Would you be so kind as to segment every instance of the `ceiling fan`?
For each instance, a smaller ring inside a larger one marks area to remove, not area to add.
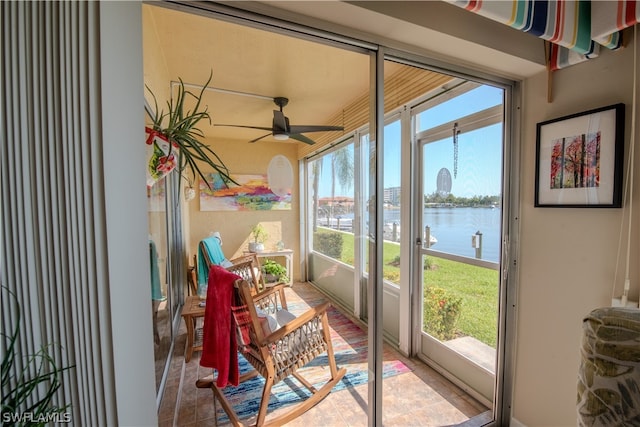
[[[287,105],[289,101],[286,97],[275,97],[273,100],[280,110],[273,110],[273,116],[272,127],[219,124],[214,126],[222,126],[248,128],[269,131],[269,133],[254,139],[248,142],[254,143],[272,134],[276,140],[284,141],[290,138],[311,145],[316,142],[301,134],[310,132],[333,131],[343,131],[344,127],[336,126],[310,125],[290,125],[289,120],[283,113],[283,107]]]

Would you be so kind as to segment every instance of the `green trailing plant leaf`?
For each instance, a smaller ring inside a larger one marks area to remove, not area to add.
[[[212,78],[212,72],[207,81],[203,86],[199,93],[195,94],[185,88],[184,83],[180,77],[176,96],[167,102],[168,111],[160,110],[155,96],[149,87],[144,85],[153,98],[154,108],[150,115],[153,124],[152,128],[166,136],[169,141],[176,144],[179,148],[179,156],[178,165],[179,173],[192,185],[193,181],[199,176],[210,189],[209,183],[199,166],[197,162],[203,162],[221,175],[224,181],[237,184],[231,177],[228,169],[224,163],[211,147],[201,142],[200,139],[204,138],[204,133],[196,125],[202,120],[208,120],[211,124],[211,119],[206,106],[201,110],[202,97]],[[188,98],[195,99],[194,109],[185,111],[185,103]],[[189,171],[191,178],[184,175],[185,171]]]

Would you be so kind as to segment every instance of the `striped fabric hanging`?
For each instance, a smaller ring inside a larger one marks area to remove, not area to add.
[[[586,61],[586,60],[596,58],[599,51],[598,45],[595,46],[594,54],[588,56],[552,43],[547,61],[549,69],[553,71],[557,70]]]
[[[591,38],[591,4],[587,1],[520,0],[506,1],[457,0],[453,3],[468,10],[509,26],[536,36],[585,55],[591,54],[594,49],[594,44]]]
[[[551,42],[549,65],[553,71],[597,57],[600,45],[613,50],[620,48],[622,42],[619,31],[640,21],[640,0],[597,1],[583,0],[523,0],[501,1],[473,0],[447,0],[451,3],[470,11]]]
[[[593,40],[607,47],[612,43],[620,30],[632,26],[640,21],[640,1],[636,0],[620,0],[613,2],[593,2],[592,8],[591,33]]]

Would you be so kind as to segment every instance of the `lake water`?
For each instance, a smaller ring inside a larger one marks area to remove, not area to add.
[[[466,208],[438,207],[425,209],[423,213],[424,217],[424,225],[430,227],[430,233],[438,240],[431,248],[439,251],[472,258],[476,258],[476,251],[472,244],[472,236],[478,232],[482,233],[482,242],[481,259],[497,263],[499,259],[500,242],[501,212],[499,208]],[[323,226],[329,225],[333,228],[339,228],[345,231],[351,231],[352,214],[345,214],[333,219],[319,218],[318,223]],[[392,223],[400,224],[400,209],[385,209],[384,213],[385,233],[385,239],[392,240]]]
[[[501,213],[499,208],[461,208],[440,207],[424,209],[424,220],[423,224],[430,227],[430,232],[437,239],[437,243],[431,249],[463,256],[475,258],[476,252],[472,245],[472,235],[479,231],[482,235],[482,259],[498,263],[500,244]],[[385,224],[396,222],[400,223],[400,210],[385,210],[384,218]]]

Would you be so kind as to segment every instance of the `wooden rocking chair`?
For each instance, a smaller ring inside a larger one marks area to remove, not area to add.
[[[252,291],[254,294],[266,288],[259,261],[256,254],[248,254],[233,259],[229,261],[232,265],[225,268],[228,270],[240,276],[245,280],[252,284]],[[216,264],[209,258],[207,251],[204,248],[203,241],[198,244],[202,249],[203,254],[207,269]]]
[[[280,313],[288,314],[283,284],[253,295],[253,287],[245,280],[237,280],[235,284],[237,292],[237,306],[232,308],[238,335],[238,349],[249,363],[254,367],[253,371],[240,376],[240,382],[261,375],[265,380],[261,401],[256,420],[256,426],[275,426],[285,424],[308,410],[322,400],[342,378],[346,372],[346,368],[338,369],[333,351],[327,314],[330,304],[326,302],[289,321],[277,329],[271,332],[268,320],[275,318],[281,318]],[[266,420],[267,410],[272,386],[291,375],[299,380],[313,395],[295,406],[287,412],[272,419]],[[324,352],[327,353],[330,371],[330,379],[318,390],[298,373],[297,369],[305,365]],[[233,426],[243,426],[238,416],[211,375],[197,381],[196,386],[200,388],[211,388],[215,399],[220,401]]]

